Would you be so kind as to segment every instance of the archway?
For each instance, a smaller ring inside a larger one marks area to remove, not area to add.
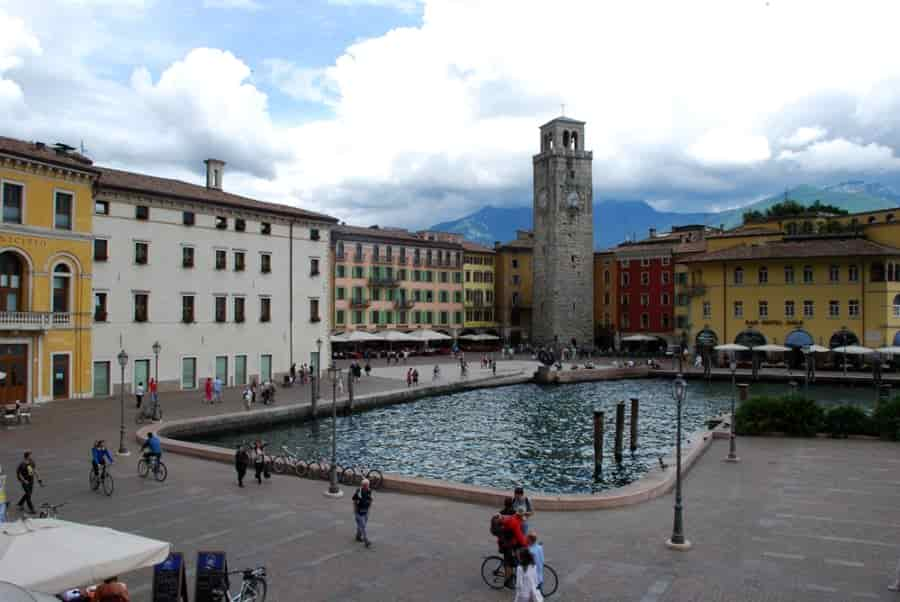
[[[695,336],[695,344],[697,348],[710,348],[716,346],[718,343],[718,337],[714,331],[708,328],[704,328]]]
[[[843,346],[859,345],[860,342],[857,336],[852,332],[847,329],[841,329],[833,334],[830,339],[829,347],[832,348]]]

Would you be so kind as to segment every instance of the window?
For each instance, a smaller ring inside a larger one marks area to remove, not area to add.
[[[604,284],[610,284],[611,275],[609,270],[604,270],[604,273],[603,278]]]
[[[604,293],[603,302],[605,305],[609,305],[611,301],[610,295],[609,291]]]
[[[518,269],[519,265],[519,263],[517,259],[513,259],[512,262],[512,268],[514,269]]]
[[[147,322],[149,318],[149,294],[145,293],[136,293],[134,296],[134,322]]]
[[[319,258],[310,258],[310,276],[316,276],[320,274],[319,267]]]
[[[95,214],[100,215],[109,215],[109,202],[105,201],[101,201],[97,200],[99,201],[95,201]]]
[[[707,319],[711,318],[712,314],[711,307],[711,303],[708,301],[704,301],[702,306],[703,312],[703,316],[706,320]]]
[[[840,316],[840,305],[839,301],[835,300],[829,300],[829,317],[835,318]]]
[[[462,297],[462,292],[460,291],[454,291],[453,298],[453,302],[456,303],[461,303],[463,302]]]
[[[222,230],[227,229],[227,225],[228,221],[226,217],[222,216],[216,216],[215,221],[215,228]]]
[[[194,295],[182,295],[182,322],[186,324],[190,324],[195,322],[195,300]]]
[[[814,276],[813,267],[809,265],[805,265],[803,269],[803,282],[808,284],[814,282]]]
[[[859,269],[857,265],[849,265],[848,268],[848,281],[853,282],[859,282]]]
[[[192,358],[182,358],[182,366],[181,385],[182,389],[197,389],[197,381],[196,358],[190,357]]]
[[[447,291],[441,290],[443,291],[439,291],[439,302],[442,303],[449,303],[449,292]]]
[[[642,330],[643,329],[649,329],[649,314],[645,313],[642,313],[640,317],[640,322]]]
[[[233,310],[234,322],[239,323],[243,323],[245,320],[245,297],[234,297],[233,302]]]
[[[630,329],[630,319],[628,315],[622,317],[622,328],[626,330]]]
[[[661,261],[661,262],[663,266],[667,266],[670,265],[670,257],[663,257]]]
[[[266,235],[270,235],[271,233],[271,225],[270,223],[262,222],[260,225],[260,230],[261,234]]]
[[[318,229],[314,228],[310,229],[310,239],[314,241],[316,241],[320,240],[320,233]]]
[[[64,192],[55,192],[55,199],[54,228],[61,229],[71,230],[73,223],[73,212],[74,198],[73,194]]]
[[[226,322],[227,316],[227,297],[223,296],[216,296],[214,302],[214,312],[215,322],[222,323]]]
[[[626,293],[627,294],[622,294],[620,298],[620,305],[626,306],[630,304],[629,303],[630,295]]]
[[[734,318],[743,318],[743,301],[735,301],[733,305],[734,309]]]
[[[767,267],[763,266],[758,269],[758,284],[764,284],[768,283],[768,272]]]
[[[355,278],[364,278],[364,270],[362,266],[353,266],[352,271],[352,277]]]
[[[182,246],[182,267],[189,269],[194,267],[195,263],[195,248],[188,246]]]
[[[363,312],[358,310],[354,311],[353,312],[353,323],[354,325],[358,325],[363,323]]]
[[[803,314],[805,318],[810,318],[814,316],[814,301],[810,300],[804,300],[803,305]]]
[[[621,286],[626,287],[630,285],[630,274],[627,272],[622,272],[621,275]]]
[[[795,302],[792,300],[786,300],[784,306],[784,312],[785,318],[795,318]]]
[[[245,252],[240,251],[236,251],[234,254],[234,272],[241,272],[245,270]]]
[[[513,275],[512,278],[512,284],[515,285],[519,285],[520,281],[520,279],[519,275]]]
[[[625,259],[620,261],[620,267],[623,268],[628,268],[630,265],[630,260]]]
[[[244,219],[238,219],[235,219],[235,231],[242,232],[246,231],[246,223]]]
[[[858,300],[848,300],[848,315],[851,317],[859,317],[860,313],[860,308]]]
[[[737,285],[743,284],[743,280],[744,272],[742,267],[736,267],[733,272],[733,283]]]
[[[94,239],[94,261],[108,261],[108,240],[104,239]]]
[[[649,295],[645,294],[641,294],[640,297],[640,305],[645,307],[649,305]]]
[[[669,314],[664,313],[661,317],[661,325],[663,330],[668,330],[670,326],[670,318]]]
[[[336,313],[336,324],[341,325],[345,324],[345,311],[343,310],[337,310]]]
[[[22,223],[22,215],[24,191],[24,186],[8,182],[4,182],[2,187],[3,221],[7,223]]]
[[[664,285],[668,285],[670,282],[670,272],[666,271],[665,271],[661,273],[661,283]]]
[[[641,275],[641,285],[645,286],[649,285],[650,277],[649,272],[642,272]]]
[[[271,318],[271,299],[267,297],[260,297],[260,322],[270,322]]]
[[[768,317],[768,305],[767,301],[758,301],[758,312],[759,318],[764,319]]]
[[[266,274],[271,273],[271,255],[267,253],[262,253],[260,256],[260,272]],[[342,269],[338,270],[343,271],[343,266],[337,266]]]
[[[149,258],[149,244],[145,242],[135,242],[135,263],[139,265],[147,265]]]
[[[107,292],[94,292],[94,322],[107,322]]]
[[[346,269],[344,265],[338,265],[336,268],[336,277],[341,279],[346,277]]]
[[[839,282],[839,266],[835,265],[831,265],[829,268],[829,282]]]
[[[225,270],[227,266],[227,254],[225,250],[219,249],[215,251],[215,270]]]
[[[135,207],[135,218],[139,220],[149,220],[149,207],[144,205],[139,205]]]
[[[642,258],[640,262],[641,267],[649,267],[650,265],[650,259],[648,258]]]
[[[195,225],[195,212],[185,211],[183,213],[183,225],[187,226],[191,226]]]
[[[793,265],[786,265],[784,268],[784,280],[786,284],[790,284],[794,283],[794,269]]]
[[[450,273],[445,271],[441,271],[440,274],[440,282],[444,283],[448,283],[449,281],[449,275]],[[467,277],[468,276],[469,272],[466,272]]]

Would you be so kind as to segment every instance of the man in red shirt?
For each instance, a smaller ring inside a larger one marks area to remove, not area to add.
[[[523,547],[528,547],[528,541],[522,529],[523,521],[525,512],[524,508],[520,508],[515,514],[505,516],[503,520],[503,530],[501,536],[498,537],[498,544],[499,552],[503,555],[504,563],[504,573],[508,580],[513,574],[516,555],[519,549]]]

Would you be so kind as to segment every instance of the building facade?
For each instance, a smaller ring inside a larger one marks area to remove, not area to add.
[[[0,403],[30,402],[91,396],[91,281],[93,274],[92,251],[92,187],[100,174],[90,161],[63,145],[50,146],[0,137],[0,200],[2,207],[0,226]]]
[[[333,326],[338,330],[358,329],[367,330],[428,328],[442,331],[452,336],[457,336],[464,323],[463,268],[463,248],[460,235],[430,232],[413,233],[402,229],[371,227],[367,228],[341,225],[333,230],[331,242],[334,287],[333,294]]]
[[[533,299],[533,254],[534,240],[532,232],[519,230],[515,240],[504,243],[495,243],[495,312],[504,342],[513,345],[531,342],[531,334]]]
[[[464,325],[465,330],[479,333],[488,332],[495,335],[498,325],[495,314],[495,250],[467,241],[463,241],[464,257],[464,304],[465,308]]]
[[[595,343],[600,349],[610,349],[616,346],[616,335],[618,331],[618,263],[613,248],[594,253],[594,321]]]
[[[111,169],[102,169],[93,204],[94,243],[93,314],[93,393],[97,396],[112,394],[122,381],[116,354],[125,349],[129,359],[124,380],[128,389],[157,375],[155,341],[162,347],[157,361],[160,389],[201,390],[206,378],[220,377],[227,387],[281,378],[293,364],[327,365],[330,351],[328,242],[334,219],[324,215],[231,194],[223,190],[224,161],[208,160],[206,186]]]
[[[534,187],[533,213],[534,235],[534,310],[532,318],[533,339],[539,345],[568,345],[573,341],[579,346],[592,346],[594,337],[593,320],[593,230],[592,153],[584,149],[584,123],[561,116],[541,126],[540,152],[533,157]]]

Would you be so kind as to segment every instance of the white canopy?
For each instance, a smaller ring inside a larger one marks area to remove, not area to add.
[[[170,551],[169,543],[106,528],[55,519],[25,519],[17,522],[3,524],[0,534],[0,579],[36,591],[56,593],[69,589],[98,583],[107,578],[121,575],[165,561]]]
[[[876,350],[878,352],[884,354],[889,354],[891,355],[900,354],[900,346],[885,346],[887,347],[882,347]]]
[[[836,353],[840,353],[850,355],[864,355],[874,353],[874,350],[870,348],[854,345],[848,346],[842,346],[831,349],[832,352]]]
[[[630,335],[622,338],[620,342],[650,342],[659,340],[658,337],[654,337],[649,335],[639,334],[634,335]]]
[[[378,334],[383,340],[391,342],[419,342],[420,340],[406,333],[396,330],[385,330]]]
[[[458,338],[460,339],[472,341],[492,341],[499,340],[499,336],[488,334],[465,334],[467,335],[462,335]]]
[[[340,342],[344,343],[351,342],[358,342],[381,341],[385,340],[384,336],[362,331],[354,330],[331,336],[331,342]]]
[[[754,351],[769,352],[787,352],[791,351],[791,348],[780,345],[774,344],[764,344],[766,345],[755,346],[751,349]]]
[[[808,347],[807,351],[811,353],[827,353],[831,351],[831,349],[817,344],[813,344]]]
[[[426,341],[449,340],[453,338],[445,334],[428,329],[423,329],[421,330],[417,330],[409,333],[411,337],[418,341]]]
[[[720,351],[731,352],[744,351],[748,351],[751,349],[748,347],[743,345],[732,343],[716,345],[713,350]]]
[[[7,582],[0,582],[0,600],[7,602],[60,602],[56,596],[27,590]]]

